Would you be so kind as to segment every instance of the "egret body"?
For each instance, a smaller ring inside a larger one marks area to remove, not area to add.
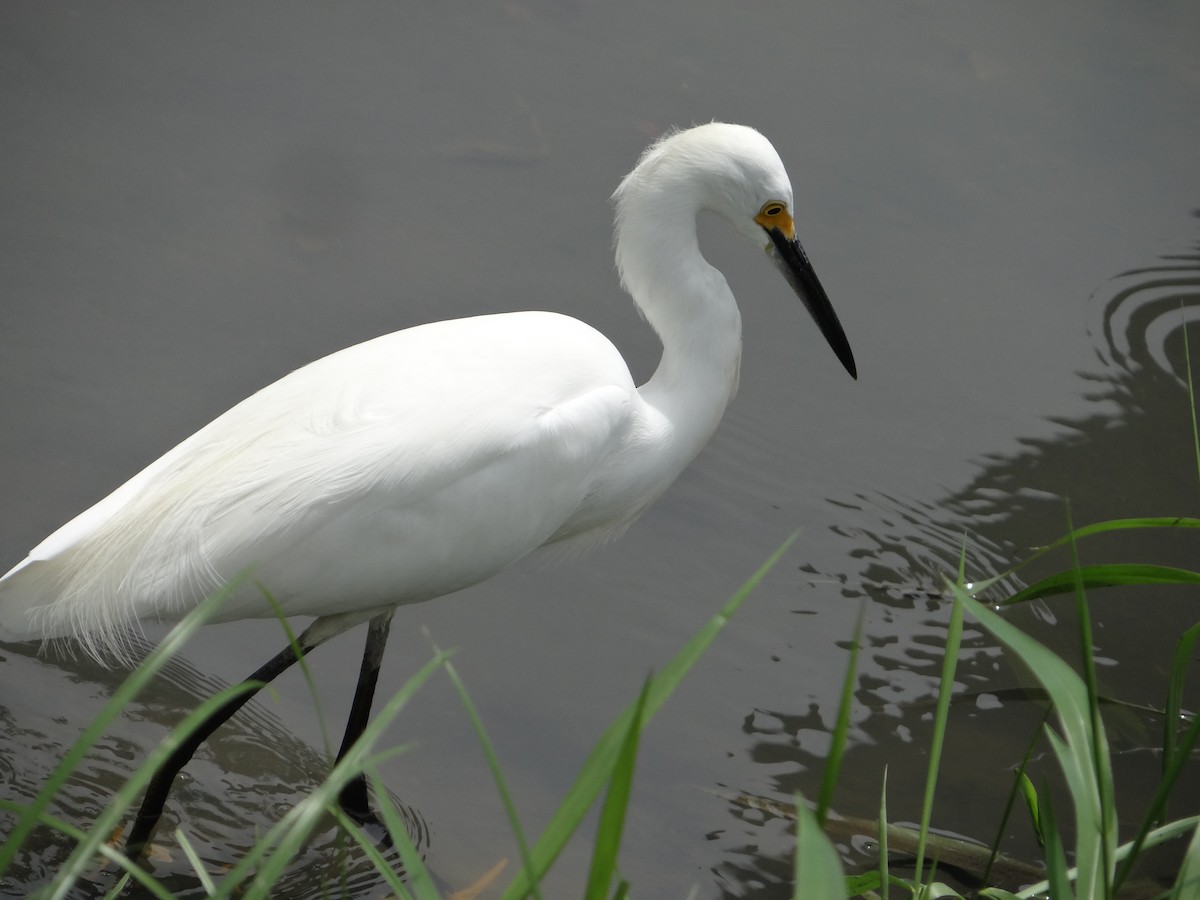
[[[768,139],[748,127],[714,123],[671,134],[651,146],[616,191],[616,261],[623,284],[663,343],[662,361],[648,382],[637,388],[617,348],[588,324],[551,312],[522,312],[452,320],[414,327],[353,346],[303,367],[241,402],[44,540],[0,581],[0,639],[71,637],[96,656],[122,655],[130,627],[177,619],[242,570],[253,572],[216,614],[214,621],[275,616],[263,587],[286,614],[318,617],[299,640],[302,653],[357,623],[372,620],[364,666],[343,751],[365,724],[388,623],[397,606],[431,599],[480,582],[545,544],[598,543],[622,532],[670,485],[710,438],[736,388],[741,350],[740,312],[725,280],[701,255],[696,236],[696,214],[706,209],[724,218],[776,261],[851,375],[857,374],[848,342],[794,232],[792,187]],[[171,778],[202,739],[246,700],[242,696],[167,767],[145,801],[129,846],[137,852],[159,814]],[[252,676],[268,680],[296,659],[289,647]],[[365,786],[343,797],[349,811],[367,814]]]

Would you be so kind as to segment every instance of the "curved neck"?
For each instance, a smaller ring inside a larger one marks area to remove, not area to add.
[[[654,375],[638,391],[643,400],[666,420],[683,464],[695,456],[714,431],[737,386],[741,349],[741,322],[738,308],[723,276],[701,256],[696,233],[697,207],[674,202],[660,191],[634,190],[619,197],[616,253],[623,284],[663,344],[663,355]]]

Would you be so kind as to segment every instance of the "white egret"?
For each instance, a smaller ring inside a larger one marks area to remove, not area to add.
[[[773,258],[852,377],[856,367],[843,330],[794,232],[793,191],[781,160],[767,139],[749,127],[713,123],[670,134],[649,147],[616,191],[615,255],[622,283],[663,343],[662,361],[648,382],[637,388],[620,353],[602,334],[578,320],[550,312],[522,312],[466,318],[413,327],[342,350],[293,372],[232,408],[42,542],[0,581],[0,639],[73,637],[95,656],[121,655],[130,626],[178,619],[211,592],[248,566],[286,614],[318,617],[299,638],[301,655],[352,626],[371,621],[362,670],[342,750],[355,740],[368,718],[384,641],[396,606],[433,599],[481,581],[542,546],[567,542],[595,544],[621,533],[674,481],[712,435],[737,385],[742,340],[739,310],[723,276],[704,260],[697,243],[696,216],[703,209],[716,213]],[[131,854],[142,851],[175,775],[201,741],[249,698],[245,694],[221,710],[157,773],[127,843]],[[246,583],[227,599],[215,622],[276,615],[258,587]],[[371,819],[365,785],[359,780],[341,798],[348,812],[363,821]],[[297,659],[290,645],[250,677],[267,682]]]

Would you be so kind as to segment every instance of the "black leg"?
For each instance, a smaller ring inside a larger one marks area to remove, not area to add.
[[[388,610],[370,621],[357,687],[341,745],[337,758],[339,762],[363,732],[369,720],[382,659],[394,610]],[[370,807],[365,776],[360,773],[344,786],[339,796],[339,804],[347,815],[359,825],[379,823]]]
[[[186,737],[155,773],[149,784],[144,798],[125,845],[125,854],[135,861],[140,858],[153,830],[161,816],[166,799],[175,777],[191,758],[201,743],[251,699],[257,691],[287,669],[311,650],[350,627],[360,623],[363,619],[348,614],[318,618],[297,639],[298,648],[290,644],[252,674],[242,683],[255,682],[258,687],[234,697],[216,709],[196,730]]]

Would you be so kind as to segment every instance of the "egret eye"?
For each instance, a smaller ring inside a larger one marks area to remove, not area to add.
[[[763,204],[759,212],[754,218],[755,222],[768,232],[778,229],[790,240],[794,235],[794,228],[787,203],[779,200],[770,200]]]

